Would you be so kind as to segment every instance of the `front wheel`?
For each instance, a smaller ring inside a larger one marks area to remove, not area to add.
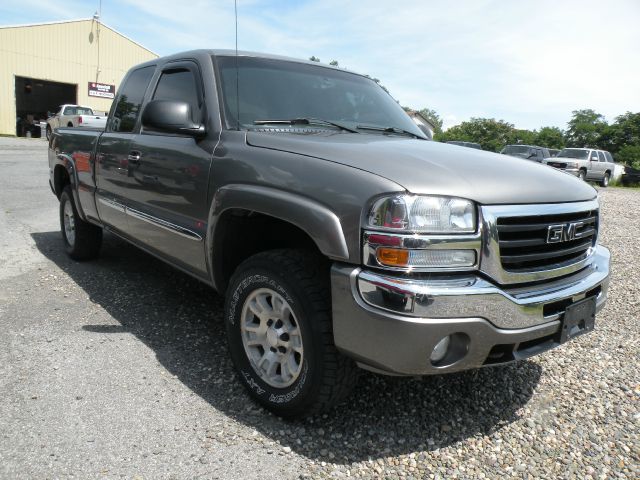
[[[311,253],[295,250],[273,250],[254,255],[240,265],[231,279],[225,306],[225,319],[230,353],[241,380],[252,397],[264,407],[283,417],[299,417],[325,410],[342,401],[350,392],[355,383],[357,368],[352,361],[338,352],[333,342],[328,266],[324,260]]]
[[[73,197],[71,188],[68,184],[64,189],[60,197],[60,220],[62,236],[66,251],[69,256],[76,260],[87,260],[97,257],[99,253],[102,241],[102,229],[99,227],[84,221],[79,215]]]
[[[610,178],[610,174],[606,172],[603,178],[600,183],[600,187],[601,186],[605,188],[608,187]]]
[[[579,179],[583,181],[587,180],[586,179],[586,172],[584,170],[580,170],[578,176]]]
[[[50,140],[52,132],[51,127],[48,125],[47,124],[46,131],[46,139],[49,140]]]

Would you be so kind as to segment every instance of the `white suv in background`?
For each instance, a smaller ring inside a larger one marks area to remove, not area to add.
[[[564,171],[585,180],[597,181],[602,187],[607,187],[614,173],[615,166],[612,155],[607,151],[585,148],[565,148],[560,151],[556,157],[548,158],[544,159],[542,163]]]

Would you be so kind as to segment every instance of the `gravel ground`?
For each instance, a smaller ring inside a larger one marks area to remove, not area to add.
[[[639,366],[640,272],[640,190],[601,189],[603,227],[600,241],[612,250],[613,266],[609,303],[597,318],[597,331],[534,359],[503,367],[421,379],[385,378],[364,372],[350,401],[327,414],[298,422],[284,422],[252,404],[235,378],[223,335],[222,299],[197,282],[108,234],[100,260],[77,264],[63,255],[57,220],[57,204],[47,185],[46,146],[43,141],[0,139],[0,231],[0,460],[0,478],[316,478],[349,477],[372,478],[640,478],[640,381]]]

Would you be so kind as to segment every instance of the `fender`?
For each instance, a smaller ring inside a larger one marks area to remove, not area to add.
[[[314,241],[322,253],[332,259],[348,261],[349,253],[339,217],[327,207],[310,199],[297,194],[268,187],[240,184],[230,184],[219,189],[214,196],[209,215],[207,238],[207,255],[212,256],[217,223],[222,214],[228,209],[241,209],[253,211],[286,221],[296,226],[308,234]],[[208,257],[208,263],[212,271],[213,259]]]
[[[56,164],[54,167],[54,184],[55,182],[55,169],[60,165],[67,171],[74,201],[78,213],[82,220],[87,221],[81,203],[79,199],[78,190],[79,181],[77,177],[77,171],[74,159],[69,154],[63,153],[56,153]]]

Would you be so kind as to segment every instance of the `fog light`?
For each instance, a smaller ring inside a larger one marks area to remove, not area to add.
[[[431,354],[430,359],[433,365],[437,363],[444,359],[448,351],[451,340],[451,336],[448,335],[440,340],[435,346]]]

